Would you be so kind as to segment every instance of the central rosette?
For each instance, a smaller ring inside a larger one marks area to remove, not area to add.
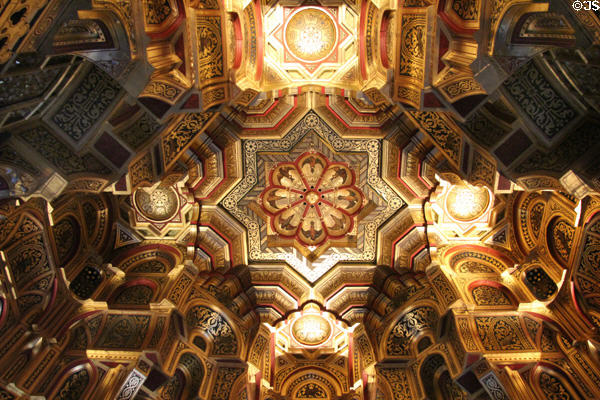
[[[321,153],[312,152],[301,155],[294,163],[280,163],[271,170],[268,184],[260,196],[260,204],[269,217],[271,228],[283,237],[296,239],[300,243],[306,246],[319,246],[328,240],[342,238],[352,230],[358,213],[363,206],[364,196],[360,189],[355,186],[355,174],[345,163],[332,163]]]

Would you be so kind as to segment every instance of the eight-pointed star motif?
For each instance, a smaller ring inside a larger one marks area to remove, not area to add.
[[[305,246],[317,246],[330,239],[339,239],[351,232],[356,221],[356,217],[363,205],[364,195],[355,185],[355,174],[345,163],[331,162],[322,154],[314,152],[301,154],[294,163],[280,163],[270,172],[268,184],[259,197],[262,208],[269,216],[272,229],[282,237],[295,239]]]

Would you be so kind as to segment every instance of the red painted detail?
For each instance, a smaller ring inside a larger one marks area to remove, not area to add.
[[[600,214],[600,211],[597,211],[593,213],[585,220],[585,224],[588,224],[596,215]]]
[[[89,382],[84,391],[81,398],[90,398],[92,390],[94,390],[94,386],[96,385],[98,377],[97,368],[91,360],[86,358],[87,359],[79,359],[74,361],[70,363],[65,367],[63,369],[60,375],[54,380],[54,384],[50,393],[54,393],[58,391],[58,384],[63,383],[63,378],[69,374],[75,372],[75,368],[79,366],[83,367],[76,369],[79,370],[85,368],[85,365],[89,365],[91,372],[91,376]]]
[[[153,244],[131,249],[126,251],[115,258],[112,264],[116,266],[119,266],[121,262],[133,255],[149,250],[159,250],[169,254],[174,258],[174,262],[181,258],[181,254],[176,250],[173,247],[161,244]]]
[[[489,286],[494,287],[502,291],[506,295],[508,296],[513,306],[514,305],[519,303],[511,291],[505,286],[497,282],[489,280],[483,279],[479,279],[481,280],[476,280],[470,283],[468,287],[468,291],[470,292],[477,287],[482,286]]]
[[[366,53],[366,17],[367,11],[368,1],[364,0],[361,6],[360,20],[359,25],[359,62],[361,73],[362,78],[365,79],[367,78]]]
[[[353,333],[349,331],[348,336],[348,375],[352,383],[354,383],[354,372],[353,374],[354,366],[354,361],[353,363],[355,350],[354,348]]]
[[[82,319],[84,319],[89,316],[96,314],[100,312],[99,310],[95,310],[85,313],[81,314],[75,317],[70,320],[61,328],[59,336],[61,336],[65,335],[67,331],[73,324]]]
[[[176,55],[180,58],[182,62],[178,69],[181,73],[185,75],[186,73],[186,66],[185,49],[184,36],[182,33],[177,40],[174,47]]]
[[[8,310],[8,303],[4,298],[0,298],[1,313],[0,314],[0,327],[2,326],[7,317],[8,313],[7,308]]]
[[[499,174],[499,177],[497,185],[497,189],[500,190],[509,190],[511,187],[511,181],[502,174]]]
[[[470,366],[481,358],[481,356],[477,354],[469,354],[467,357],[466,362],[466,366]]]
[[[368,283],[352,283],[350,284],[343,284],[334,292],[329,296],[326,299],[326,301],[328,301],[334,297],[344,289],[347,287],[363,287],[368,286]]]
[[[439,43],[438,54],[438,73],[442,71],[445,67],[446,66],[442,59],[444,55],[448,52],[450,43],[448,39],[443,30],[440,29]]]
[[[551,324],[562,332],[562,328],[559,327],[555,321],[546,316],[535,312],[529,311],[524,311],[524,313],[528,314],[535,317],[543,320]]]
[[[259,81],[262,75],[264,52],[264,40],[262,20],[262,15],[260,6],[260,2],[258,0],[254,0],[253,4],[254,8],[256,21],[257,47],[257,54],[256,69],[255,80]]]
[[[476,30],[470,29],[466,29],[460,26],[451,19],[449,15],[445,12],[445,8],[446,0],[440,0],[438,4],[438,14],[440,17],[452,31],[462,34],[472,34],[476,32]]]
[[[183,4],[183,0],[177,0],[177,6],[179,14],[176,20],[162,31],[154,33],[148,33],[148,36],[153,40],[158,40],[165,39],[173,34],[179,27],[185,18],[186,17],[185,12],[185,5]]]
[[[242,30],[241,23],[240,19],[237,13],[234,13],[233,23],[235,38],[235,49],[233,67],[234,69],[238,69],[241,65],[242,60],[243,40]]]
[[[277,167],[284,165],[293,165],[298,173],[307,192],[305,194],[318,189],[325,173],[331,166],[339,165],[345,167],[350,171],[351,177],[350,183],[337,189],[350,188],[354,188],[360,196],[362,201],[364,195],[360,189],[355,186],[356,180],[355,172],[345,163],[339,162],[332,162],[324,155],[320,153],[313,153],[318,157],[322,158],[326,165],[323,169],[323,172],[314,186],[314,188],[308,183],[303,175],[299,164],[301,159],[311,154],[310,152],[304,152],[296,158],[295,162],[282,162],[277,164],[270,172],[268,178],[268,184],[260,195],[261,203],[264,196],[267,191],[272,188],[284,188],[283,186],[274,184],[273,175]],[[318,243],[306,243],[300,236],[299,232],[301,228],[299,224],[294,235],[286,235],[279,233],[280,236],[285,237],[289,239],[293,238],[304,245],[319,245],[330,239],[340,239],[346,236],[346,234],[338,235],[331,235],[323,222],[322,226],[327,235]],[[318,204],[313,205],[317,213],[321,216],[320,204],[324,203],[330,207],[334,208],[350,217],[350,224],[346,232],[351,232],[354,225],[354,217],[359,213],[360,209],[351,214],[346,210],[335,207],[325,199],[321,199]],[[275,222],[276,216],[287,210],[291,207],[301,206],[302,201],[304,200],[300,199],[287,208],[284,208],[274,213],[263,208],[263,211],[271,217],[270,221],[273,231],[276,231]],[[306,203],[303,216],[304,218],[310,209]],[[326,190],[319,193],[324,195],[334,190]],[[303,194],[298,191],[297,194]]]
[[[365,113],[358,111],[352,103],[350,103],[348,99],[344,97],[344,102],[352,109],[355,114],[360,115],[367,116],[374,115],[371,113]],[[342,95],[343,97],[343,94]]]
[[[125,191],[127,188],[127,184],[126,175],[123,175],[115,185],[115,189],[119,191]]]
[[[429,92],[424,95],[423,99],[423,103],[425,107],[436,108],[443,107],[443,105],[434,92]]]
[[[119,108],[116,115],[109,120],[109,122],[112,126],[116,126],[132,117],[140,108],[138,104],[130,105],[124,102]]]
[[[231,255],[233,254],[232,245],[231,241],[221,232],[215,227],[211,224],[199,224],[198,226],[211,228],[213,231],[225,241],[227,242],[229,253]]]
[[[275,375],[275,361],[274,363],[275,357],[275,334],[274,332],[270,334],[269,352],[270,362],[270,367],[271,371],[270,376],[270,385],[272,386],[274,382],[273,382]]]
[[[528,364],[510,364],[505,366],[513,370],[515,370],[517,371],[523,368],[524,367],[530,365]]]
[[[453,254],[460,251],[467,251],[469,250],[476,251],[488,254],[500,259],[500,260],[506,264],[509,269],[515,264],[512,260],[500,252],[496,250],[489,248],[481,246],[475,245],[458,245],[447,252],[446,256]]]
[[[205,247],[200,244],[196,244],[194,245],[203,251],[203,252],[209,256],[212,268],[215,268],[215,261],[214,257],[211,252],[206,249]]]
[[[153,295],[157,288],[157,284],[153,281],[148,279],[142,278],[138,278],[140,279],[135,279],[127,282],[119,286],[112,296],[111,295],[108,301],[109,303],[113,302],[116,297],[126,289],[133,286],[146,286],[152,288]]]
[[[297,96],[294,96],[294,104],[292,108],[283,116],[275,126],[268,128],[250,129],[246,129],[245,128],[244,133],[253,132],[261,132],[273,130],[277,129],[286,119],[297,107]]]
[[[159,364],[159,362],[158,358],[154,352],[147,352],[146,351],[145,356],[156,364]]]
[[[422,165],[424,161],[425,160],[420,160],[417,166],[417,176],[419,180],[423,183],[428,190],[431,190],[433,187],[426,182],[423,177],[421,172],[422,170]]]
[[[273,103],[264,113],[260,114],[251,114],[254,116],[265,116],[271,112],[277,105],[280,101],[280,100],[278,97]]]
[[[191,95],[190,96],[183,105],[182,108],[185,109],[195,109],[199,108],[199,95],[195,93]]]
[[[390,61],[387,56],[388,46],[390,45],[387,41],[387,35],[390,23],[390,12],[386,11],[383,18],[382,17],[382,22],[380,30],[380,54],[381,60],[383,67],[387,69],[391,68],[390,65]]]
[[[262,373],[263,372],[259,371],[255,374],[255,399],[259,399],[260,397],[260,392],[262,377]]]
[[[395,248],[398,242],[400,241],[406,236],[414,229],[417,227],[421,227],[425,225],[423,224],[414,224],[411,226],[400,235],[392,244],[391,262],[390,264],[393,268],[395,261]]]
[[[326,101],[326,107],[346,128],[356,130],[367,130],[374,131],[378,130],[376,128],[364,127],[353,127],[349,125],[331,108],[330,104],[330,100],[329,96],[327,96]]]
[[[44,310],[50,310],[52,306],[53,306],[55,302],[57,297],[58,283],[58,278],[55,277],[53,283],[52,292],[50,300],[48,304],[45,308]]]
[[[583,312],[581,308],[577,299],[576,293],[576,289],[573,281],[570,282],[570,287],[571,297],[574,305],[577,312],[582,318],[585,321],[589,328],[593,328],[594,326],[588,318]]]
[[[421,246],[411,255],[409,264],[411,272],[413,269],[414,271],[414,259],[420,252],[426,248],[426,244],[424,244]]]
[[[223,170],[223,176],[221,180],[213,190],[204,197],[195,197],[196,200],[204,200],[211,197],[211,195],[217,191],[225,182],[228,176],[227,177],[227,172],[225,156],[224,152],[222,152],[221,156],[224,167]],[[206,168],[205,163],[203,163],[204,175],[200,182],[193,188],[195,190],[206,178]]]
[[[416,198],[420,198],[420,196],[410,188],[406,182],[401,178],[401,174],[402,158],[403,149],[399,149],[398,165],[397,172],[397,179],[402,183],[405,188],[413,194]]]
[[[202,173],[203,175],[199,182],[196,185],[192,187],[192,191],[195,191],[207,178],[207,169],[205,161],[205,159],[200,156],[193,148],[188,149],[197,157],[202,161]]]

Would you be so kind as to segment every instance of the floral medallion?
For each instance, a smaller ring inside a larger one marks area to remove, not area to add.
[[[280,163],[270,173],[268,185],[260,196],[262,208],[268,215],[272,229],[283,237],[294,238],[304,246],[318,246],[331,238],[338,239],[349,233],[356,222],[356,217],[363,205],[364,197],[360,189],[355,186],[355,174],[345,163],[332,163],[321,153],[307,153],[302,155],[293,163]]]

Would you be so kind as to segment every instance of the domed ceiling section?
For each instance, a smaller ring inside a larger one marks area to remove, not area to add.
[[[225,197],[221,203],[248,231],[248,248],[249,262],[285,262],[312,283],[340,262],[374,263],[378,250],[377,230],[406,203],[381,177],[381,140],[367,137],[348,139],[343,138],[315,113],[310,111],[280,139],[247,139],[242,141],[244,178]]]
[[[240,68],[236,73],[237,84],[242,88],[259,87],[263,90],[281,89],[285,87],[315,84],[331,87],[342,87],[348,90],[361,90],[367,83],[369,87],[382,87],[387,79],[385,68],[376,55],[379,51],[377,38],[371,44],[371,38],[380,34],[377,6],[372,3],[359,4],[353,1],[338,1],[304,2],[296,0],[290,1],[251,2],[243,10],[233,9],[241,18],[237,22],[237,58]],[[385,30],[382,41],[393,40],[393,35],[388,35]]]

